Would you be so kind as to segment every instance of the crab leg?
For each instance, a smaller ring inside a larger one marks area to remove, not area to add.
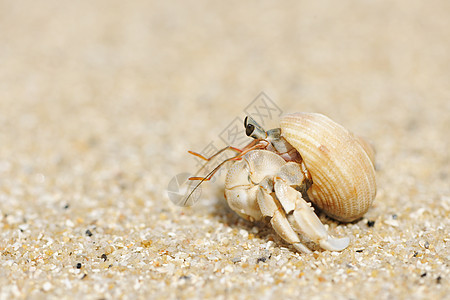
[[[301,193],[291,187],[285,182],[279,178],[275,179],[274,187],[275,193],[280,202],[283,206],[288,217],[288,220],[294,230],[305,235],[314,242],[319,244],[323,248],[332,251],[340,251],[346,248],[349,243],[349,238],[334,238],[329,235],[325,227],[315,213],[312,207],[302,197]]]
[[[297,233],[293,229],[286,216],[279,202],[271,195],[260,185],[257,194],[257,199],[259,207],[263,216],[267,216],[271,218],[270,222],[273,228],[277,234],[287,242],[291,244],[299,251],[305,253],[309,253],[311,252],[306,246],[301,243]]]

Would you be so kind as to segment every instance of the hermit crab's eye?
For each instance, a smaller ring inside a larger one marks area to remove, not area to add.
[[[255,129],[255,126],[250,123],[255,121],[250,117],[250,121],[248,116],[246,116],[244,120],[244,126],[246,130],[246,134],[247,136],[251,136]]]
[[[246,127],[246,134],[247,136],[251,136],[255,128],[254,125],[250,124],[247,124]]]

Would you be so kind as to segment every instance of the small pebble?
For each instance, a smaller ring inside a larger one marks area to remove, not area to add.
[[[420,241],[419,240],[419,245],[424,248],[427,249],[428,249],[430,245],[428,241],[422,241],[424,240]]]
[[[52,288],[52,284],[49,282],[45,282],[42,287],[42,289],[46,292],[50,291]]]
[[[76,267],[77,269],[81,269],[82,265],[81,263],[77,263]]]
[[[266,259],[266,257],[261,257],[257,259],[257,263],[262,262],[266,262],[267,257]]]
[[[241,261],[241,258],[237,257],[234,257],[232,260],[233,263],[236,263]]]

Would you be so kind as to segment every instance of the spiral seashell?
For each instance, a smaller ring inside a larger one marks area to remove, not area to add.
[[[363,139],[353,134],[343,127],[322,114],[314,113],[295,113],[285,115],[281,118],[280,123],[282,135],[300,154],[312,178],[313,183],[307,193],[310,200],[329,216],[339,221],[350,222],[362,217],[370,207],[376,195],[376,183],[374,165],[374,151],[370,144]]]

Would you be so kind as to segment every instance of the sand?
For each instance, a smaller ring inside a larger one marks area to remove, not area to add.
[[[271,299],[444,299],[449,297],[450,159],[450,6],[448,1],[284,1],[217,2],[205,1],[43,1],[0,1],[0,299],[76,298],[81,299]],[[228,207],[223,195],[225,169],[212,182],[204,183],[193,207],[176,207],[168,197],[169,182],[180,173],[194,173],[200,164],[187,150],[208,154],[232,141],[235,147],[249,140],[233,134],[247,114],[259,115],[266,128],[277,127],[279,114],[298,111],[321,112],[353,131],[370,139],[376,148],[378,192],[374,204],[361,220],[346,225],[319,215],[333,235],[350,237],[350,246],[342,252],[324,251],[314,246],[311,254],[298,253],[265,224],[245,222]]]

